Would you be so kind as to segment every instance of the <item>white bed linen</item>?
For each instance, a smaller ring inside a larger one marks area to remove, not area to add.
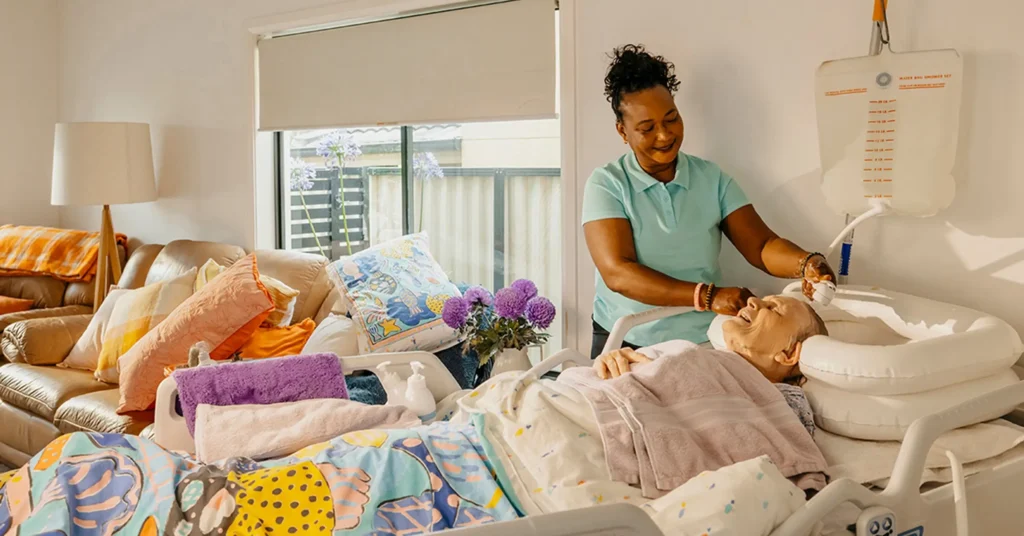
[[[921,484],[951,482],[950,463],[944,452],[952,451],[964,465],[965,475],[975,474],[998,462],[999,458],[1024,452],[1024,428],[1002,419],[949,431],[937,439],[928,454]],[[820,429],[815,433],[815,440],[829,464],[828,473],[831,479],[848,478],[861,483],[884,487],[892,472],[901,444],[896,441],[863,441],[835,435]]]

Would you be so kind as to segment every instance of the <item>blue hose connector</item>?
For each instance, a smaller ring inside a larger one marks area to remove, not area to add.
[[[839,277],[847,277],[849,274],[849,268],[852,252],[853,243],[849,242],[843,242],[841,249],[841,257],[839,271]]]

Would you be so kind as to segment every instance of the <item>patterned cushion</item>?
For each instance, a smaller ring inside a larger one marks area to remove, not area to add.
[[[118,298],[103,331],[103,342],[95,372],[96,379],[108,383],[117,384],[119,379],[118,360],[151,330],[166,318],[171,312],[192,295],[197,271],[193,268],[187,272],[172,279],[151,284],[138,289],[130,290]]]
[[[359,332],[360,353],[390,352],[421,350],[431,352],[449,347],[459,342],[456,332],[443,323],[441,316],[443,304],[448,298],[461,295],[457,287],[452,284],[429,252],[429,241],[426,233],[418,233],[386,242],[332,263],[328,271],[332,281],[342,292],[346,307],[356,324]]]

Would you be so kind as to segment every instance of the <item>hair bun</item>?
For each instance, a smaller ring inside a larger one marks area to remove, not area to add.
[[[626,94],[641,91],[659,86],[665,87],[673,95],[680,84],[674,72],[674,65],[658,55],[651,55],[642,44],[627,44],[614,49],[610,55],[611,59],[605,78],[605,96],[611,104],[618,120],[622,119],[620,106],[622,97]]]

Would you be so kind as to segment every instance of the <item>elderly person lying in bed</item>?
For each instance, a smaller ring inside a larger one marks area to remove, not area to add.
[[[811,336],[828,334],[824,323],[809,304],[790,297],[770,296],[763,299],[752,297],[736,316],[723,325],[723,334],[728,349],[741,356],[773,383],[800,383],[799,360],[802,343]],[[594,369],[601,378],[615,378],[652,360],[645,355],[629,348],[625,348],[601,355],[595,362]]]
[[[670,341],[635,351],[622,350],[600,357],[593,368],[570,368],[553,381],[502,374],[461,401],[462,415],[474,415],[501,460],[507,460],[512,482],[525,512],[549,512],[607,501],[632,502],[661,497],[701,474],[762,456],[770,458],[777,472],[807,492],[823,488],[826,463],[810,434],[782,392],[799,376],[798,364],[801,346],[808,337],[825,334],[824,324],[808,305],[794,299],[777,296],[752,300],[725,326],[725,338],[730,351],[719,351],[685,341]],[[797,406],[798,411],[806,411],[810,427],[809,408]]]
[[[790,297],[770,296],[763,299],[752,297],[738,314],[723,325],[724,340],[728,349],[742,357],[782,392],[787,402],[800,419],[805,428],[813,435],[815,428],[810,406],[802,390],[798,386],[804,381],[799,369],[800,354],[803,342],[812,336],[828,334],[825,324],[809,304]],[[594,370],[603,379],[616,378],[653,360],[645,354],[626,347],[601,355],[594,363]]]

